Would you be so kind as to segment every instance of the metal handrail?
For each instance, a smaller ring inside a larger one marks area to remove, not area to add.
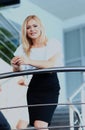
[[[12,72],[2,73],[0,75],[0,79],[12,77],[17,77],[18,76],[25,75],[38,74],[44,73],[55,72],[59,72],[57,73],[62,72],[71,72],[75,71],[76,72],[81,72],[79,71],[84,72],[85,71],[85,67],[79,66],[81,67],[77,66],[73,67],[75,66],[71,67],[73,66],[69,67],[55,67],[42,69],[38,69],[26,70],[16,72]]]
[[[2,54],[10,63],[11,60],[7,55],[0,50],[0,54]]]
[[[9,48],[4,42],[0,40],[0,43],[8,50],[13,54],[15,53],[13,52],[12,49]]]
[[[0,29],[0,32],[11,44],[17,48],[17,45],[12,42]]]
[[[85,119],[85,113],[84,115],[85,109],[84,111],[85,107],[85,106],[81,106],[82,112],[81,114],[79,111],[75,106],[76,105],[71,105],[69,106],[70,120],[70,125],[73,125],[74,123],[74,118],[73,120],[74,116],[73,116],[75,111],[76,113],[77,111],[78,116],[80,120],[80,124],[82,124],[83,126]],[[72,101],[79,93],[82,93],[83,90],[84,93],[85,84],[84,82],[79,88],[80,89],[76,90],[74,94],[69,98],[69,102],[72,103]],[[82,94],[81,95],[81,102],[85,102],[83,98],[85,97],[83,97],[85,95],[83,93],[83,96],[82,95]],[[71,128],[71,130],[74,130],[74,128]],[[85,128],[82,128],[82,130],[85,130]],[[81,116],[82,114],[82,118]]]
[[[19,33],[18,29],[14,26],[12,22],[7,19],[0,13],[1,17],[10,25],[14,28],[17,33]]]
[[[78,95],[76,94],[79,94],[83,87],[84,88],[85,87],[85,83],[83,83],[74,93],[74,95],[73,93],[69,99],[71,102],[73,99],[74,98]]]

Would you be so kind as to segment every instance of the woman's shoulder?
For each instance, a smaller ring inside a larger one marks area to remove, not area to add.
[[[16,51],[19,50],[23,50],[22,44],[21,43],[18,47],[17,45]]]
[[[54,42],[58,41],[56,38],[52,38],[48,39],[48,42],[53,42],[56,41]]]
[[[47,46],[51,47],[55,47],[60,45],[60,43],[57,39],[53,38],[52,38],[48,40],[47,45]]]

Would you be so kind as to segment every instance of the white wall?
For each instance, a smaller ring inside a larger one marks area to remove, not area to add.
[[[65,20],[63,24],[64,24],[64,29],[73,28],[74,27],[75,29],[76,26],[83,25],[84,24],[85,26],[85,15],[81,15],[83,16],[76,17],[68,20]]]

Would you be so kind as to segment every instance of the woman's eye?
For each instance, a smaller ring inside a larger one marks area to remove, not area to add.
[[[28,29],[30,29],[30,27],[25,28]]]
[[[27,30],[33,28],[34,26],[34,28],[38,27],[38,25],[35,25],[31,26],[27,26],[26,30],[27,28]]]
[[[34,27],[37,27],[37,25],[34,25]]]

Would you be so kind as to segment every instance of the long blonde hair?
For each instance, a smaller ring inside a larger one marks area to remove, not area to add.
[[[26,30],[26,26],[28,22],[32,19],[39,23],[41,28],[41,32],[40,39],[41,44],[42,44],[46,45],[47,41],[47,38],[45,34],[45,31],[40,19],[35,15],[31,15],[27,17],[26,18],[23,23],[22,28],[22,40],[23,48],[26,54],[29,55],[30,54],[30,50],[33,44],[31,39],[28,37],[27,38]]]

